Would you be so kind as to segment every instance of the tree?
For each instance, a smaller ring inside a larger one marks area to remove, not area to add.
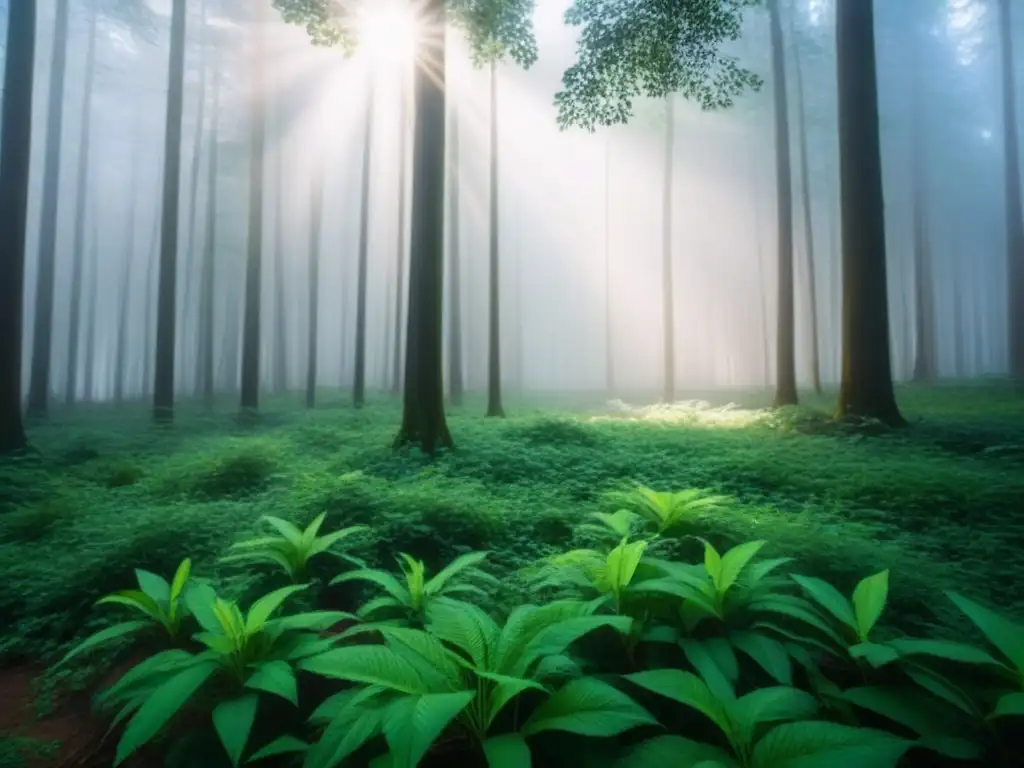
[[[875,48],[873,3],[860,0],[836,0],[836,30],[843,281],[842,368],[837,417],[853,416],[877,419],[894,427],[905,423],[895,401],[890,362],[885,229]]]
[[[399,139],[398,209],[396,255],[396,278],[394,312],[394,336],[392,368],[392,394],[398,395],[401,390],[402,380],[402,369],[401,348],[403,309],[407,301],[405,286],[405,255],[407,246],[406,209],[407,181],[407,152],[408,96],[404,81],[400,96]]]
[[[76,206],[74,228],[73,261],[67,358],[67,375],[65,393],[65,402],[72,405],[75,401],[78,381],[78,367],[80,347],[81,311],[83,274],[85,262],[85,230],[91,150],[92,108],[96,60],[97,24],[97,10],[93,1],[89,6],[87,52],[85,66],[84,98],[78,160],[76,191]]]
[[[673,96],[669,94],[666,98],[666,120],[665,153],[663,176],[663,236],[662,240],[663,256],[663,398],[666,403],[675,401],[675,338],[672,224],[673,214],[674,147],[675,127],[675,113]]]
[[[932,273],[932,259],[927,212],[925,173],[926,166],[924,160],[926,140],[922,125],[928,121],[919,120],[920,106],[915,104],[914,124],[918,127],[914,134],[912,153],[912,161],[914,256],[914,287],[915,307],[914,318],[915,340],[912,380],[916,382],[929,382],[936,378],[935,291]]]
[[[313,408],[315,404],[318,362],[318,344],[320,259],[321,255],[321,233],[323,213],[324,173],[319,164],[314,170],[314,175],[311,202],[310,237],[309,247],[308,320],[307,374],[306,379],[306,408]]]
[[[462,404],[464,384],[462,337],[461,238],[460,193],[461,195],[459,142],[460,134],[458,106],[452,105],[451,116],[449,179],[450,212],[448,240],[449,244],[450,299],[451,309],[448,324],[449,386],[451,405],[458,406]]]
[[[367,325],[367,284],[369,240],[369,217],[371,182],[371,163],[373,128],[373,113],[374,107],[373,86],[371,83],[366,97],[362,164],[361,173],[361,197],[359,243],[357,274],[357,293],[354,372],[353,379],[353,405],[358,408],[363,406],[365,401],[366,349]]]
[[[115,352],[113,393],[114,402],[118,404],[123,401],[126,376],[128,352],[128,323],[132,292],[132,282],[136,235],[140,163],[139,150],[143,133],[136,126],[132,157],[132,180],[128,189],[127,214],[127,225],[120,283],[120,289],[117,332]]]
[[[172,11],[165,138],[158,297],[157,304],[156,353],[154,382],[154,417],[159,423],[173,420],[175,372],[176,307],[180,179],[187,9],[185,0],[174,0]]]
[[[5,221],[0,230],[0,454],[22,449],[26,442],[21,413],[21,383],[25,254],[29,189],[36,30],[36,0],[19,0],[9,6],[3,88],[0,140],[0,207]]]
[[[216,271],[215,258],[217,231],[217,180],[219,157],[219,126],[221,75],[219,67],[214,75],[207,178],[207,209],[202,271],[200,286],[198,377],[199,390],[207,408],[212,408],[215,396],[214,347],[214,306]]]
[[[57,225],[67,58],[69,18],[69,0],[56,0],[55,23],[50,67],[43,178],[43,188],[34,316],[34,327],[28,401],[29,416],[45,417],[48,412],[51,373]]]
[[[999,20],[1001,40],[1001,60],[1006,219],[1007,274],[1010,373],[1017,380],[1024,381],[1024,214],[1022,206],[1018,120],[1016,110],[1016,90],[1010,6],[1010,0],[999,0]]]
[[[497,62],[493,59],[489,63],[490,75],[490,200],[489,217],[490,221],[489,242],[490,267],[489,282],[489,343],[488,366],[488,402],[486,415],[490,417],[504,417],[501,394],[501,344],[500,321],[500,269],[499,240],[499,188],[497,86]]]
[[[612,398],[615,393],[614,337],[613,302],[611,272],[611,240],[610,235],[611,213],[610,196],[611,186],[610,182],[611,178],[610,170],[611,166],[611,144],[610,139],[605,141],[604,164],[604,268],[605,288],[604,292],[605,304],[604,342],[605,352],[605,389],[607,397]]]
[[[797,404],[798,400],[796,387],[793,252],[793,213],[789,121],[784,49],[779,0],[768,0],[774,99],[776,177],[777,191],[776,199],[777,209],[778,250],[777,254],[778,276],[777,333],[776,358],[776,388],[773,405],[777,407]]]

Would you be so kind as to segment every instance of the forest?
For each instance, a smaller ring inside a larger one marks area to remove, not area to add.
[[[0,0],[0,768],[441,768],[855,768],[1024,767],[1024,205],[1020,162],[1024,5],[1012,0]]]

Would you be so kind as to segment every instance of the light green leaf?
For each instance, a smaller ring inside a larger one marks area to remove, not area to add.
[[[853,593],[852,599],[855,615],[858,635],[861,642],[866,642],[870,632],[882,614],[887,600],[889,571],[887,569],[863,579],[858,583]]]
[[[132,754],[156,735],[198,690],[219,669],[214,662],[207,662],[188,667],[172,677],[155,689],[130,720],[118,744],[114,766],[119,765]]]
[[[161,607],[150,597],[140,590],[125,590],[105,596],[96,601],[95,605],[113,604],[122,605],[144,613],[163,625],[164,619]]]
[[[717,725],[722,732],[727,734],[730,730],[730,721],[725,707],[725,703],[716,698],[707,685],[701,678],[691,673],[676,669],[658,669],[625,675],[626,679],[648,690],[701,712]]]
[[[993,712],[990,716],[992,718],[1010,716],[1024,716],[1024,693],[1020,692],[1011,692],[1000,697]]]
[[[744,570],[745,576],[745,581],[750,587],[754,587],[770,573],[779,567],[792,561],[792,557],[782,557],[773,559],[763,560],[752,564]]]
[[[658,722],[642,707],[626,694],[606,683],[594,678],[580,678],[571,681],[555,692],[536,709],[521,729],[521,733],[526,736],[544,731],[557,730],[588,736],[612,736],[641,725],[654,725]]]
[[[286,754],[305,753],[309,749],[309,745],[305,742],[295,737],[288,735],[284,735],[272,741],[250,756],[246,762],[252,762],[270,757],[274,757]]]
[[[878,668],[895,661],[900,657],[897,651],[888,645],[869,642],[863,642],[850,646],[849,653],[852,658],[865,660],[873,667]]]
[[[245,625],[245,632],[250,635],[254,634],[262,629],[272,615],[282,604],[286,599],[297,592],[307,589],[309,585],[293,585],[281,588],[270,593],[257,600],[249,609]]]
[[[792,685],[792,668],[789,656],[783,644],[779,641],[762,633],[749,631],[735,631],[730,634],[730,640],[735,647],[747,655],[766,671],[769,675],[782,685]]]
[[[838,590],[826,581],[813,577],[791,574],[791,578],[816,602],[855,633],[858,631],[857,621],[850,603]]]
[[[341,611],[311,611],[282,617],[267,623],[281,630],[326,631],[340,622],[346,620],[358,621],[359,617],[353,614]]]
[[[546,693],[550,692],[548,688],[532,680],[507,676],[483,671],[476,672],[480,677],[496,683],[491,695],[487,723],[488,727],[493,723],[499,713],[510,700],[527,689],[533,689]]]
[[[233,766],[238,766],[250,735],[255,718],[258,704],[258,695],[250,694],[238,698],[222,702],[215,707],[212,715],[216,732],[229,757]]]
[[[731,716],[738,728],[742,743],[752,744],[756,728],[761,724],[786,720],[802,720],[810,717],[817,712],[818,706],[816,699],[808,693],[792,687],[778,686],[754,690],[738,699],[728,707]]]
[[[615,768],[681,768],[685,766],[695,766],[707,763],[718,764],[731,768],[738,765],[730,755],[714,746],[698,742],[676,735],[664,735],[649,739],[633,747],[615,763]]]
[[[698,672],[707,685],[712,694],[721,701],[730,701],[735,699],[735,691],[731,680],[717,662],[715,656],[710,653],[705,641],[686,638],[679,642],[685,655],[690,663]],[[735,657],[731,660],[735,665]]]
[[[946,592],[947,596],[953,601],[982,632],[985,636],[1013,665],[1019,674],[1024,675],[1024,627],[1018,625],[992,610],[953,592]]]
[[[531,768],[532,764],[530,750],[523,736],[517,733],[510,733],[488,739],[482,743],[489,768]]]
[[[425,682],[415,668],[391,649],[381,645],[356,645],[334,649],[303,660],[298,665],[299,669],[326,677],[379,686],[404,693],[413,694],[427,693]]]
[[[720,590],[720,585],[722,578],[722,561],[721,557],[715,548],[708,542],[704,540],[704,562],[705,568],[715,586],[716,590]]]
[[[105,642],[134,633],[152,625],[148,621],[136,620],[117,624],[96,632],[70,651],[60,660],[56,666],[61,666],[71,659]]]
[[[817,768],[827,766],[841,766],[845,768],[895,768],[900,758],[914,743],[874,729],[852,727],[829,722],[805,721],[778,725],[758,742],[753,751],[752,768]]]
[[[184,601],[189,611],[203,629],[209,632],[221,632],[221,627],[214,608],[217,598],[215,590],[208,584],[192,582],[184,591]]]
[[[326,512],[322,512],[310,523],[302,533],[302,549],[308,551],[315,540],[324,521],[326,516]]]
[[[381,596],[368,601],[358,608],[356,614],[361,620],[372,616],[373,614],[386,609],[392,610],[397,609],[405,609],[407,605],[390,596]]]
[[[297,695],[297,684],[294,671],[288,663],[280,660],[271,660],[258,665],[255,670],[245,682],[245,687],[256,690],[261,690],[282,697],[294,705],[298,706]]]
[[[186,651],[179,649],[170,649],[155,654],[131,668],[115,683],[110,688],[100,691],[97,696],[97,701],[101,704],[137,695],[138,689],[152,685],[157,679],[201,661],[201,659]]]
[[[647,542],[642,540],[628,544],[624,542],[615,547],[608,555],[605,571],[605,578],[610,589],[617,595],[630,584],[647,546]]]
[[[136,569],[135,574],[141,590],[153,600],[158,603],[164,603],[169,601],[171,588],[167,581],[162,577],[156,574],[140,569]]]
[[[182,593],[191,571],[191,562],[190,558],[184,558],[181,562],[174,576],[170,587],[169,596],[170,602],[173,603],[178,600]]]
[[[349,581],[368,581],[378,585],[400,603],[407,606],[411,604],[411,596],[408,589],[392,575],[382,570],[370,569],[361,569],[344,573],[331,580],[330,585],[335,585]]]
[[[299,548],[302,543],[302,531],[290,522],[274,516],[264,515],[261,520],[269,524],[274,528],[295,548]]]
[[[355,525],[331,533],[321,537],[312,543],[309,552],[310,556],[316,555],[328,550],[340,541],[351,536],[369,531],[370,527],[363,525]]]
[[[405,627],[381,626],[377,629],[384,637],[388,645],[397,654],[413,665],[432,692],[444,692],[460,690],[464,688],[461,669],[456,660],[458,656],[447,648],[435,637],[424,631]]]
[[[731,549],[721,557],[720,575],[716,587],[720,593],[725,593],[737,580],[743,570],[750,561],[767,542],[761,540],[745,542]]]
[[[430,633],[439,639],[452,645],[471,659],[475,666],[482,669],[488,669],[489,650],[497,641],[499,629],[493,619],[477,606],[453,600],[439,598],[430,602],[427,607],[426,616],[428,629]]]
[[[887,641],[886,645],[890,646],[902,657],[917,655],[923,655],[961,663],[1003,665],[998,660],[985,651],[966,644],[942,640],[905,638]]]
[[[404,697],[389,707],[385,715],[383,729],[393,763],[394,768],[415,768],[434,742],[462,710],[466,708],[476,695],[475,691],[463,691],[451,693],[435,693]]]
[[[537,665],[534,670],[534,677],[539,680],[555,677],[576,677],[582,674],[580,668],[577,663],[567,656],[562,654],[557,654],[544,657]]]
[[[383,720],[384,712],[375,708],[365,709],[355,707],[341,713],[331,721],[318,741],[312,745],[307,755],[303,768],[332,768],[343,764],[346,758],[379,733]]]
[[[569,618],[546,627],[539,632],[528,644],[516,667],[510,670],[502,669],[502,672],[522,677],[532,668],[533,664],[546,656],[561,654],[574,642],[584,635],[601,627],[609,627],[624,635],[628,633],[632,625],[633,619],[627,616],[579,616],[574,618]]]
[[[429,594],[436,594],[443,588],[448,581],[458,574],[481,563],[488,556],[489,552],[471,552],[458,557],[450,563],[424,584],[424,593]]]

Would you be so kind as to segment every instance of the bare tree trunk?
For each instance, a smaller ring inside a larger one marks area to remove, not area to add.
[[[202,274],[200,281],[199,344],[198,364],[199,370],[198,384],[206,409],[212,409],[215,398],[214,342],[214,305],[216,273],[217,209],[217,182],[219,158],[219,128],[221,77],[219,67],[214,75],[207,181],[207,205]]]
[[[610,140],[606,140],[605,147],[604,213],[605,277],[605,384],[606,394],[608,398],[614,397],[616,388],[615,379],[613,326],[613,311],[611,271],[610,224],[611,218],[610,195],[610,173],[611,145]]]
[[[667,404],[675,401],[675,336],[672,221],[673,217],[674,148],[675,116],[673,94],[666,96],[666,121],[665,154],[663,174],[663,225],[662,248],[663,273],[662,277],[663,299],[663,399]]]
[[[490,210],[489,252],[490,258],[489,293],[488,404],[486,413],[488,417],[505,417],[502,404],[500,308],[499,187],[497,88],[497,64],[493,59],[490,63]]]
[[[99,240],[97,215],[94,210],[92,218],[92,232],[88,263],[90,279],[86,312],[85,333],[86,344],[83,377],[83,395],[86,402],[92,401],[95,396],[95,369],[96,347],[97,313],[97,296],[99,288]]]
[[[405,255],[407,246],[406,209],[407,181],[407,159],[408,137],[407,133],[408,113],[408,94],[404,83],[400,97],[399,140],[398,209],[396,260],[396,281],[394,309],[394,339],[392,369],[392,394],[397,395],[401,392],[402,377],[402,362],[401,351],[403,310],[407,302],[407,296],[405,284]]]
[[[275,159],[275,181],[274,280],[274,322],[273,391],[278,394],[283,393],[288,388],[287,341],[286,291],[285,287],[286,273],[284,267],[285,238],[284,233],[285,222],[283,196],[282,192],[284,184],[284,165],[282,157],[284,149],[283,139],[279,139]]]
[[[371,84],[367,94],[362,164],[359,248],[357,272],[357,294],[353,388],[353,402],[355,407],[362,407],[365,402],[366,352],[367,330],[367,282],[368,260],[369,215],[371,183],[370,178],[373,131],[374,125],[373,114],[374,106],[373,85]]]
[[[315,405],[318,370],[318,343],[320,262],[321,254],[321,234],[323,211],[324,175],[322,167],[318,165],[314,170],[311,211],[309,253],[308,316],[308,336],[306,390],[306,407],[312,409]]]
[[[141,165],[139,148],[143,140],[142,132],[137,125],[132,155],[132,180],[129,192],[127,218],[127,227],[120,285],[118,320],[115,355],[113,394],[114,403],[119,404],[123,402],[127,371],[128,343],[128,329],[132,291],[133,265],[135,258],[135,248],[139,187],[139,173]],[[144,306],[149,307],[148,296],[144,301]]]
[[[459,110],[453,99],[451,111],[451,161],[449,165],[450,201],[450,218],[449,225],[451,230],[449,234],[451,309],[448,326],[449,334],[449,386],[451,405],[456,406],[462,405],[464,389],[462,344],[461,247],[460,197],[461,191],[460,177],[459,126]]]

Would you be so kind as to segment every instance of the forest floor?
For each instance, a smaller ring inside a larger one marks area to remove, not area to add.
[[[326,510],[329,529],[364,522],[375,532],[363,555],[384,565],[400,550],[422,557],[432,569],[466,549],[488,549],[495,572],[510,574],[539,557],[572,546],[575,527],[588,513],[607,508],[606,492],[644,484],[661,491],[703,487],[733,496],[735,504],[693,520],[690,531],[723,546],[755,538],[768,540],[765,555],[795,557],[794,571],[824,577],[846,591],[863,575],[891,568],[890,625],[901,632],[962,631],[940,591],[949,587],[1024,616],[1024,398],[997,381],[966,385],[899,388],[898,399],[912,426],[902,430],[834,424],[829,418],[835,394],[807,398],[801,408],[767,411],[768,392],[701,394],[706,402],[646,408],[556,398],[522,403],[510,398],[507,420],[484,420],[480,401],[449,410],[457,451],[432,462],[416,452],[393,454],[390,448],[401,415],[396,401],[382,397],[358,412],[338,393],[310,413],[296,406],[294,397],[269,399],[257,424],[240,425],[229,401],[211,415],[184,406],[173,428],[153,429],[145,406],[82,406],[32,430],[33,454],[0,462],[0,671],[0,686],[26,683],[26,670],[40,670],[71,642],[104,622],[91,605],[100,595],[133,586],[135,567],[169,576],[183,557],[191,556],[195,573],[215,576],[228,594],[249,594],[254,584],[215,561],[235,539],[252,533],[260,515],[273,514],[303,523]],[[44,752],[61,737],[25,724],[24,704],[0,709],[0,766],[11,766],[33,738]],[[55,704],[48,692],[89,674],[82,670],[33,682],[34,709],[45,716]]]

